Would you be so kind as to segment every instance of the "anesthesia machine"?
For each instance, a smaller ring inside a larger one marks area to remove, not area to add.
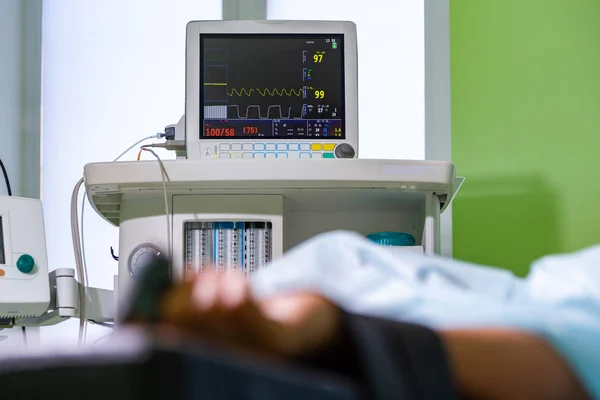
[[[164,141],[145,146],[158,160],[86,164],[82,182],[92,208],[110,224],[119,227],[119,266],[113,291],[87,287],[81,265],[80,233],[77,221],[72,226],[78,271],[63,269],[48,273],[41,206],[37,201],[9,198],[0,201],[0,316],[6,325],[35,326],[53,324],[70,317],[97,322],[117,321],[119,305],[128,295],[140,268],[149,258],[161,253],[171,257],[175,279],[211,268],[221,272],[238,271],[249,276],[300,243],[322,232],[344,229],[367,235],[379,232],[397,232],[415,239],[406,246],[394,248],[399,251],[417,251],[432,254],[440,252],[440,213],[446,208],[462,183],[450,162],[359,159],[357,45],[356,26],[350,22],[290,21],[201,21],[188,23],[186,46],[186,91],[185,114],[178,123],[165,128]],[[176,160],[161,160],[151,148],[161,147],[176,152]],[[77,189],[72,204],[77,216]]]

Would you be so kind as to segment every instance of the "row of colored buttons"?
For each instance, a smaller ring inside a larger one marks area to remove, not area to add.
[[[255,143],[257,144],[247,143],[242,144],[240,143],[222,143],[218,146],[220,151],[264,151],[318,151],[333,151],[336,145],[332,143],[323,144],[319,143],[309,144],[311,143],[304,143],[298,144],[294,143],[290,144],[282,143]]]
[[[234,153],[223,152],[219,153],[219,159],[227,159],[231,158],[238,159],[242,158],[246,159],[257,158],[290,158],[288,153],[276,153],[272,152],[262,153]],[[291,153],[292,158],[324,158],[328,159],[335,158],[334,153]]]

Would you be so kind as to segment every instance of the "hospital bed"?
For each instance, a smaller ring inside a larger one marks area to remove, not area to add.
[[[141,332],[133,331],[116,335],[110,342],[96,349],[86,350],[77,353],[57,352],[18,357],[13,360],[0,358],[0,386],[3,392],[24,400],[44,398],[67,400],[75,399],[103,400],[108,396],[116,400],[132,400],[152,398],[170,399],[253,400],[287,399],[294,400],[388,400],[456,400],[453,383],[448,375],[445,356],[432,336],[424,334],[422,328],[408,327],[404,336],[394,338],[400,343],[405,354],[404,362],[394,368],[384,356],[374,354],[366,363],[372,363],[370,372],[359,381],[325,369],[236,353],[191,339],[183,345],[176,345]]]
[[[180,400],[197,399],[279,399],[352,400],[362,398],[356,386],[340,378],[280,363],[246,359],[242,356],[219,352],[206,346],[196,345],[191,342],[185,346],[173,347],[140,334],[126,339],[121,338],[128,346],[119,346],[118,351],[113,351],[105,346],[94,352],[66,355],[43,355],[10,361],[3,360],[0,366],[0,384],[3,393],[9,393],[23,400],[30,400],[42,398],[69,400],[74,399],[103,400],[109,397],[116,400],[132,400],[154,398]]]

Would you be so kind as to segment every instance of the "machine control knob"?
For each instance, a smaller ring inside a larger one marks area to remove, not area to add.
[[[139,277],[141,271],[145,268],[152,262],[154,258],[158,256],[162,253],[160,249],[155,245],[150,243],[144,243],[135,247],[131,252],[128,259],[128,268],[130,276],[135,279]]]
[[[35,264],[33,257],[27,254],[22,254],[17,261],[17,269],[21,272],[27,274],[31,273],[34,270]]]
[[[350,144],[347,143],[343,143],[338,145],[335,149],[335,154],[336,158],[352,158],[354,157],[356,153],[354,149]]]

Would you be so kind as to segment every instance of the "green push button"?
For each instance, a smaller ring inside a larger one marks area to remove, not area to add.
[[[27,274],[32,272],[34,268],[35,264],[33,257],[27,254],[23,254],[25,255],[21,255],[17,261],[17,269],[21,272]]]
[[[323,156],[323,158],[335,158],[334,153],[324,153]]]

